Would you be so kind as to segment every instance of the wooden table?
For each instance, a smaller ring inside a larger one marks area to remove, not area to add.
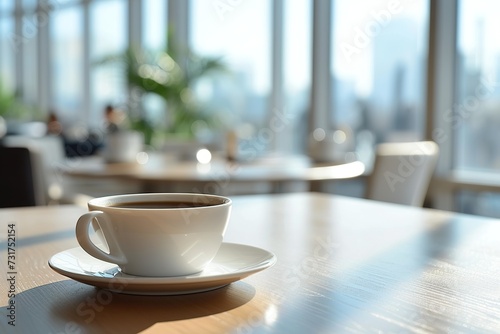
[[[319,190],[319,182],[330,180],[348,179],[362,175],[365,170],[364,164],[358,161],[326,165],[315,165],[305,156],[274,156],[264,157],[246,162],[234,162],[215,157],[210,163],[200,163],[195,160],[179,160],[175,157],[153,152],[139,157],[139,162],[127,163],[106,163],[102,158],[97,156],[70,160],[56,165],[56,170],[72,177],[94,180],[99,179],[139,183],[141,191],[158,191],[197,192],[225,194],[245,193],[253,185],[260,183],[271,185],[271,192],[281,192],[288,190],[287,186],[296,183],[307,183],[307,189]]]
[[[46,207],[0,210],[0,237],[2,271],[7,273],[7,234],[10,224],[15,224],[15,298],[15,327],[8,325],[8,294],[11,284],[5,274],[0,283],[0,333],[304,333],[500,333],[500,220],[395,205],[345,197],[311,193],[234,197],[234,207],[225,241],[253,245],[274,252],[279,260],[274,266],[218,290],[184,296],[137,296],[104,292],[54,273],[46,263],[53,254],[78,245],[74,235],[75,220],[86,210],[77,206]]]

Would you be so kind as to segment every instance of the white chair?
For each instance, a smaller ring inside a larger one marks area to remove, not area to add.
[[[366,194],[366,198],[380,201],[413,206],[423,206],[429,185],[436,166],[439,155],[439,148],[437,144],[431,141],[422,141],[420,142],[392,143],[383,143],[378,145],[376,149],[374,163],[372,172],[368,179]]]

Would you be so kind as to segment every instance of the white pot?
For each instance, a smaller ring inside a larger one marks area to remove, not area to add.
[[[108,134],[106,135],[105,146],[103,153],[105,161],[110,163],[123,162],[135,162],[137,154],[143,150],[144,142],[144,137],[142,133],[135,131],[119,131],[119,132]]]

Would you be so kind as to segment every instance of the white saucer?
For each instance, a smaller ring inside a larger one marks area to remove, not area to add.
[[[276,258],[274,254],[265,250],[255,247],[241,244],[223,243],[216,256],[205,270],[193,275],[173,277],[145,277],[128,275],[121,272],[117,265],[102,261],[94,258],[88,254],[80,247],[73,248],[56,254],[49,259],[49,266],[58,273],[80,282],[116,292],[131,294],[152,295],[174,295],[201,292],[216,289],[268,268],[275,264]]]

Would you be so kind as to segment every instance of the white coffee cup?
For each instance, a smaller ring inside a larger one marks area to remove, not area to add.
[[[231,200],[225,197],[205,194],[146,193],[110,196],[92,199],[88,202],[89,212],[79,218],[76,225],[76,237],[81,247],[90,255],[101,260],[117,264],[125,274],[141,276],[180,276],[193,274],[202,271],[212,260],[221,246],[231,211]],[[109,253],[105,252],[91,241],[89,226],[95,225],[96,220],[109,249]]]

